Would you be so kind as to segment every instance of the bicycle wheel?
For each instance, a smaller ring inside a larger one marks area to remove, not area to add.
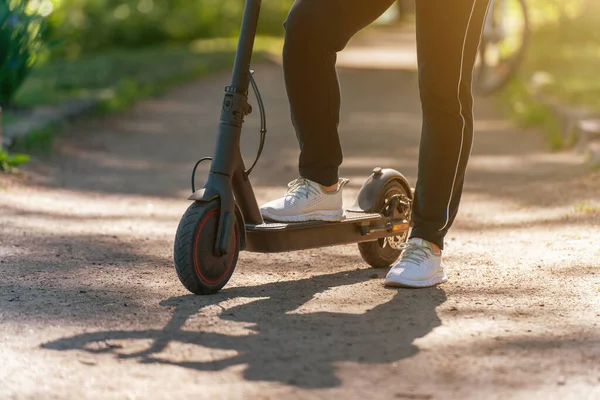
[[[529,38],[529,18],[525,0],[492,0],[488,13],[483,32],[475,67],[473,79],[473,89],[476,94],[488,95],[496,92],[505,86],[518,71],[524,59]]]

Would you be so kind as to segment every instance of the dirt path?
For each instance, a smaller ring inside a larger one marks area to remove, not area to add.
[[[153,398],[294,399],[389,399],[600,398],[600,175],[588,172],[578,157],[569,153],[547,153],[542,137],[508,123],[488,99],[477,104],[477,135],[460,215],[448,240],[447,263],[450,282],[438,288],[419,290],[389,290],[381,285],[385,272],[368,269],[353,246],[271,255],[242,253],[231,283],[216,296],[190,296],[177,280],[172,263],[172,241],[177,224],[188,203],[189,173],[195,159],[212,152],[222,89],[227,83],[228,73],[212,75],[179,88],[163,98],[145,102],[124,116],[79,123],[56,142],[56,154],[36,160],[26,168],[26,178],[0,177],[0,349],[0,398],[123,399]],[[342,125],[345,160],[343,175],[353,179],[345,197],[350,201],[374,165],[389,166],[402,171],[414,185],[420,118],[411,35],[388,32],[366,60],[360,46],[370,41],[367,33],[340,57],[344,99]],[[269,136],[264,156],[252,178],[260,202],[280,194],[295,172],[297,148],[289,120],[280,66],[267,64],[258,66],[256,77],[263,90],[269,118]],[[257,122],[253,117],[244,140],[244,153],[250,160],[256,148]]]

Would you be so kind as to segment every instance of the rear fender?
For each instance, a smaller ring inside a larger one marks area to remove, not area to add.
[[[355,203],[348,211],[363,212],[377,212],[381,211],[374,209],[378,201],[383,194],[383,190],[386,184],[392,181],[398,181],[404,188],[408,196],[412,201],[413,197],[413,192],[407,179],[399,172],[393,169],[377,167],[373,169],[373,172],[365,182],[360,190]]]

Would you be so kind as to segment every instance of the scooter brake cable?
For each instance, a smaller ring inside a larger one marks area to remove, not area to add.
[[[212,157],[203,157],[205,158],[201,158],[194,166],[191,178],[191,183],[192,193],[195,193],[195,175],[197,168],[201,162],[209,160],[212,161]]]
[[[249,77],[251,85],[256,96],[259,108],[261,125],[260,130],[260,142],[256,158],[251,167],[246,171],[246,175],[250,174],[256,165],[262,153],[266,136],[267,129],[266,128],[266,116],[264,106],[260,92],[256,83],[253,76],[252,71],[249,70]]]

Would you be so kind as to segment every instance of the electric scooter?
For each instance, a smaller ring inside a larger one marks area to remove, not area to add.
[[[338,245],[357,243],[362,258],[371,266],[377,268],[389,267],[397,260],[408,237],[413,192],[406,178],[396,170],[377,167],[363,184],[355,203],[344,211],[344,218],[339,222],[324,222],[318,221],[282,223],[263,220],[248,176],[260,158],[266,135],[266,121],[264,105],[250,66],[260,8],[262,0],[246,0],[230,86],[225,90],[214,157],[205,157],[197,162],[192,173],[192,194],[188,199],[193,201],[182,217],[176,233],[174,248],[174,260],[178,276],[183,285],[194,294],[213,294],[223,288],[233,274],[240,250],[266,253],[283,252]],[[250,85],[255,93],[259,108],[261,124],[259,149],[256,159],[250,168],[246,170],[240,149],[240,140],[244,118],[253,111],[248,101],[248,92]],[[202,189],[196,190],[194,181],[197,167],[202,161],[211,161],[208,178]]]

